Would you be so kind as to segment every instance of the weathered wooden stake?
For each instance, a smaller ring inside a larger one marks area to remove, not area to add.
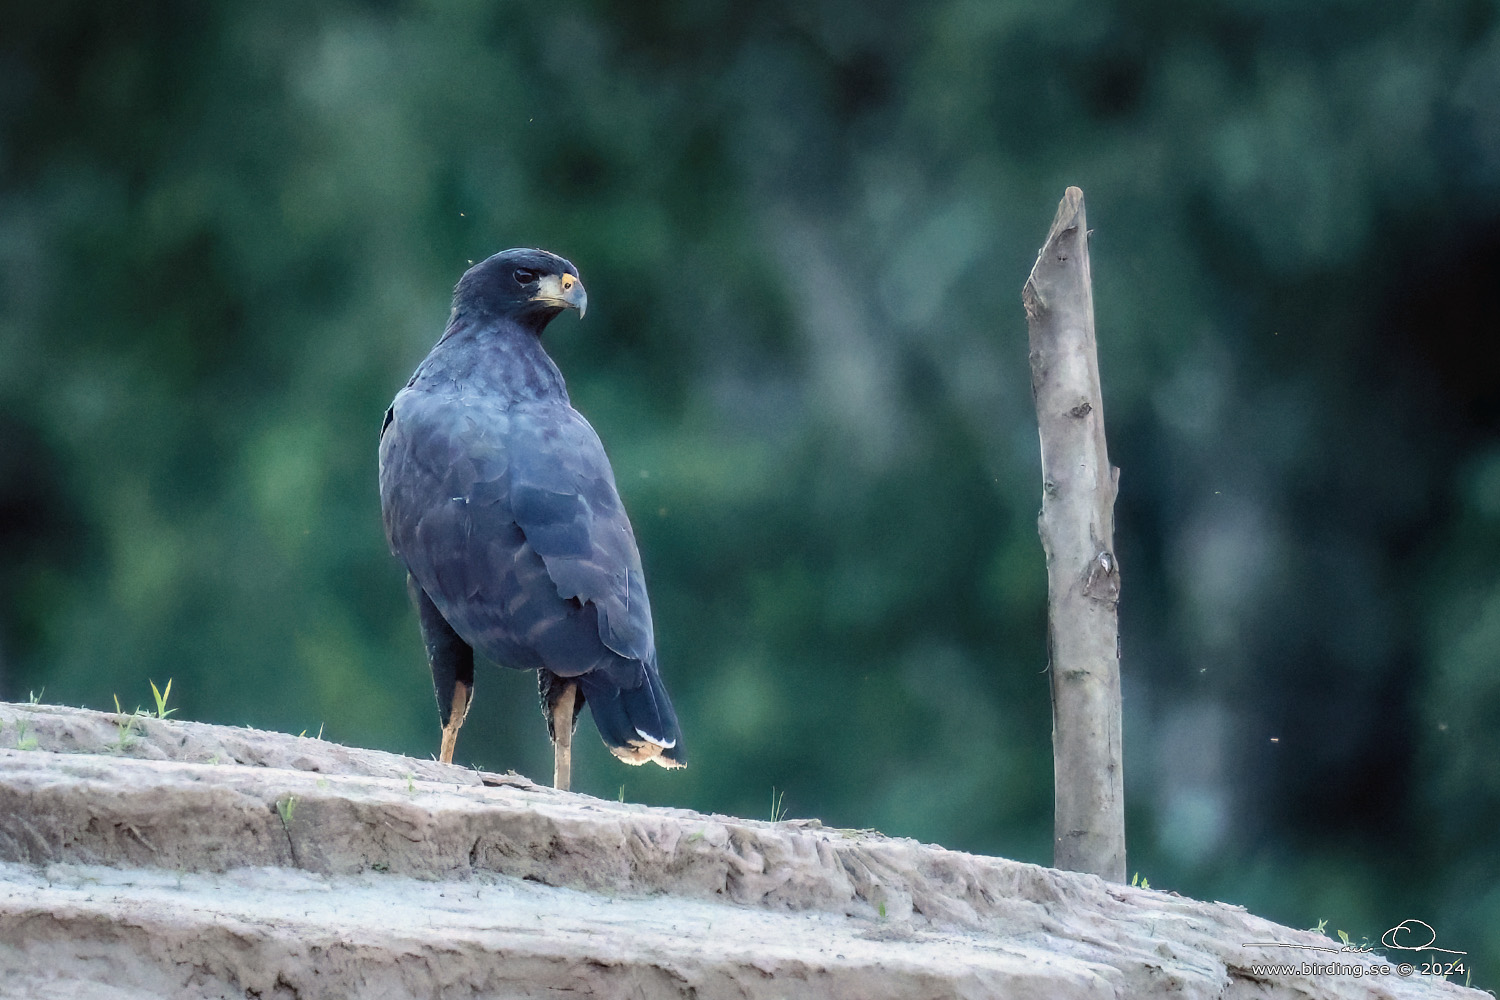
[[[1096,347],[1087,230],[1082,190],[1069,187],[1022,293],[1028,320],[1033,389],[1039,423],[1044,492],[1038,528],[1046,556],[1049,583],[1048,622],[1055,777],[1054,866],[1123,882],[1126,870],[1118,629],[1119,569],[1113,549],[1113,509],[1120,471],[1108,461]]]

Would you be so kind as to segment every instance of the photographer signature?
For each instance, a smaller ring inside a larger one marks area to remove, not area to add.
[[[1466,951],[1443,948],[1435,946],[1436,932],[1430,925],[1420,919],[1409,918],[1388,929],[1381,937],[1380,942],[1385,949],[1401,951],[1427,951],[1466,956]],[[1365,946],[1346,944],[1336,947],[1327,947],[1271,941],[1243,943],[1242,947],[1279,947],[1300,950],[1335,953],[1370,953],[1376,950],[1374,946]],[[1418,941],[1425,936],[1425,940]]]

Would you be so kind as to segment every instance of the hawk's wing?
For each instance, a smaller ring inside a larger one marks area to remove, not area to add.
[[[380,480],[386,531],[392,547],[460,635],[494,659],[519,667],[545,666],[557,674],[573,675],[593,668],[603,653],[589,638],[630,659],[654,663],[654,639],[639,553],[601,442],[583,417],[564,402],[518,404],[509,408],[485,397],[440,395],[408,389],[398,395],[382,434]]]
[[[600,439],[582,415],[568,405],[536,404],[513,408],[511,425],[510,500],[513,517],[534,550],[541,556],[560,597],[594,604],[598,610],[600,639],[616,653],[645,662],[654,661],[654,639],[650,608],[637,544]]]

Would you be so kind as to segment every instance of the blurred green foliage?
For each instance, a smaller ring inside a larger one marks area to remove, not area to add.
[[[1492,0],[1373,4],[1276,2],[673,2],[54,2],[0,11],[0,695],[93,705],[146,700],[148,678],[171,679],[184,718],[276,728],[421,755],[436,749],[437,715],[400,572],[384,548],[373,481],[381,411],[442,328],[450,287],[470,261],[511,245],[543,245],[577,262],[591,293],[588,321],[555,323],[548,343],[609,449],[646,558],[664,670],[691,742],[689,771],[625,770],[587,739],[575,765],[580,789],[758,817],[773,785],[791,814],[1049,863],[1051,783],[1036,445],[1019,290],[1065,184],[1088,192],[1111,456],[1124,470],[1120,505],[1130,862],[1161,887],[1235,902],[1301,927],[1325,917],[1359,937],[1420,916],[1494,984],[1500,952],[1500,391],[1500,10]],[[551,758],[529,675],[489,670],[458,747],[463,760],[544,776]]]

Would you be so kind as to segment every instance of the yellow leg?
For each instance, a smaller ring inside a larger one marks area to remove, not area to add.
[[[455,682],[453,698],[448,724],[443,727],[439,758],[442,763],[451,763],[459,730],[463,724],[469,706],[471,693],[469,686],[460,681]]]
[[[563,690],[552,708],[552,728],[554,739],[555,764],[554,771],[554,789],[569,790],[571,779],[571,748],[575,713],[574,709],[578,686],[572,682],[564,682]]]

